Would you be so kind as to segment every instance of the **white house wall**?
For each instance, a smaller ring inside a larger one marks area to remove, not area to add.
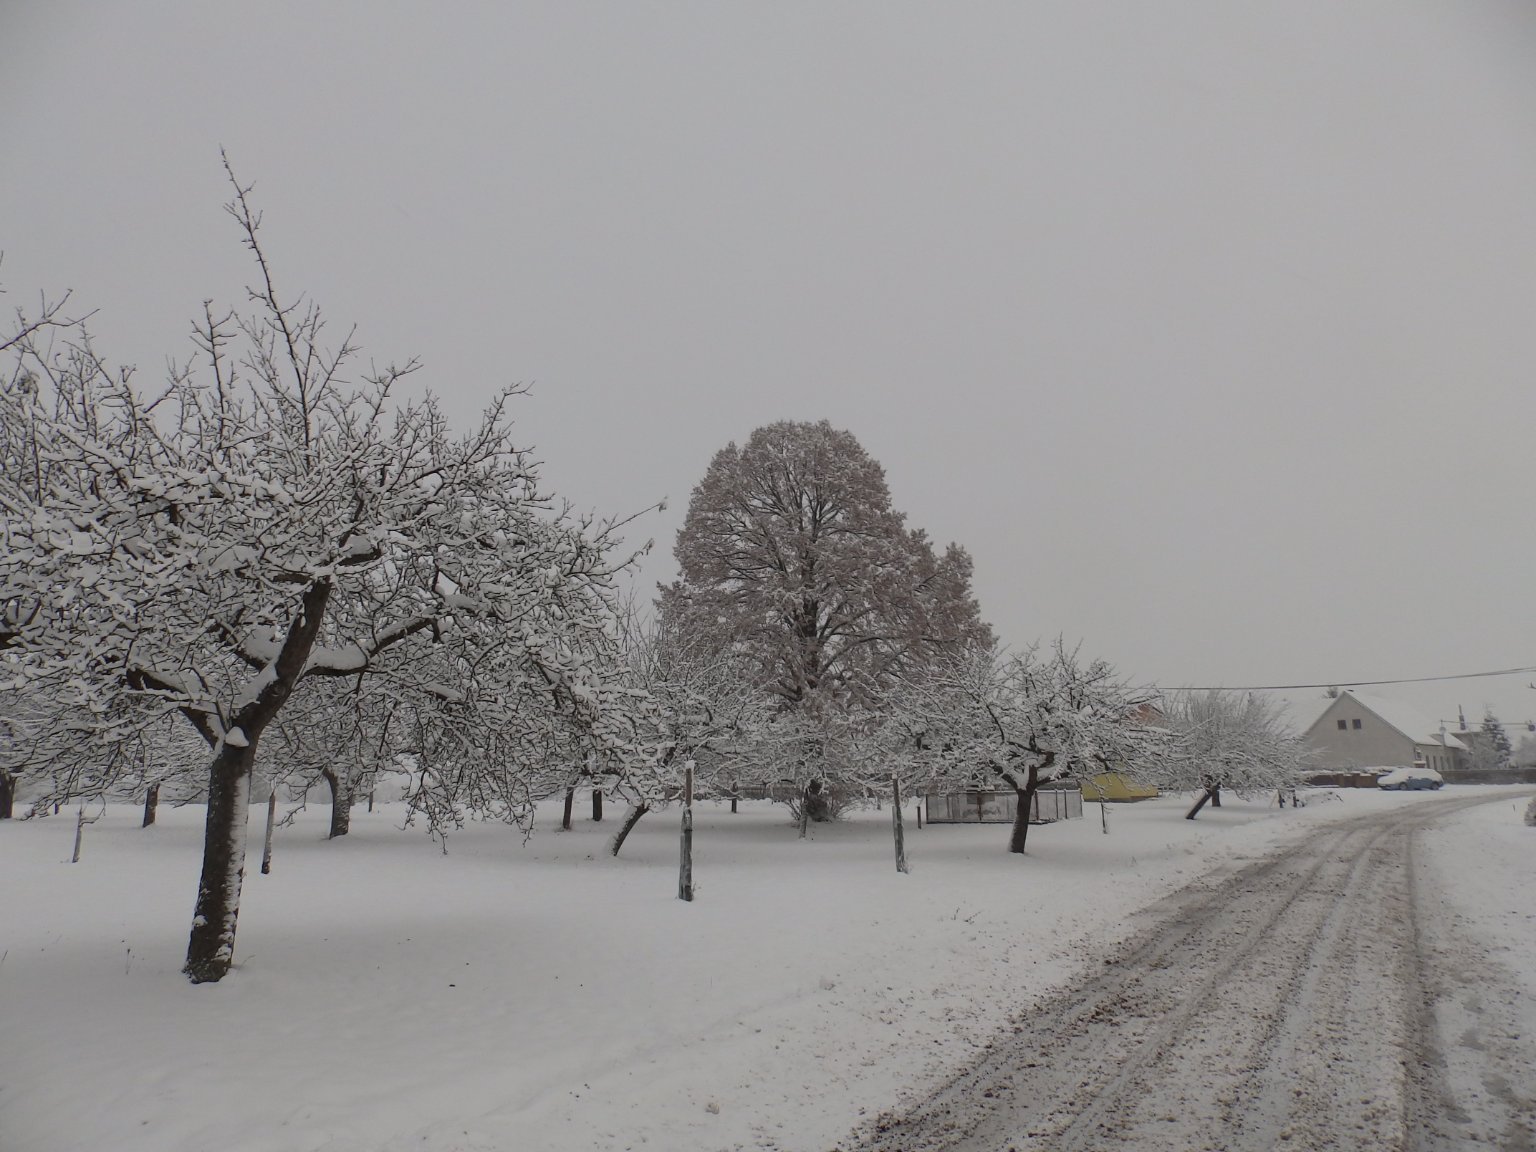
[[[1306,741],[1315,754],[1308,767],[1318,770],[1412,765],[1416,757],[1416,743],[1349,696],[1340,696],[1306,732]],[[1342,720],[1345,726],[1341,730],[1337,723]]]

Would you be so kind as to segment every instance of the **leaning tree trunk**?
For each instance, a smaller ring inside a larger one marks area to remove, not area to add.
[[[244,869],[250,784],[256,746],[254,740],[246,747],[221,746],[210,769],[203,863],[184,973],[195,983],[218,981],[224,976],[232,964],[235,933]]]
[[[1039,782],[1037,765],[1030,764],[1021,787],[1017,776],[1011,774],[1003,777],[1015,787],[1017,808],[1009,844],[1009,853],[1025,854],[1029,823],[1029,819]]]
[[[610,849],[612,855],[616,857],[629,834],[642,817],[650,810],[647,804],[641,803],[632,806],[614,837]]]
[[[349,779],[344,781],[339,774],[329,770],[323,770],[322,774],[328,785],[331,797],[331,817],[328,838],[335,838],[347,835],[350,829],[350,819],[351,809],[355,800],[355,784]]]
[[[14,807],[15,779],[6,773],[0,773],[0,819],[12,819]]]
[[[1212,802],[1212,807],[1220,807],[1219,784],[1207,788],[1187,813],[1185,818],[1192,821],[1208,801]]]
[[[159,794],[159,783],[150,786],[146,793],[142,823],[141,827],[148,827],[156,823]]]

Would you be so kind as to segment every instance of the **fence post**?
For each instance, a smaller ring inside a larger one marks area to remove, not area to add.
[[[263,854],[260,867],[261,874],[270,874],[273,849],[273,841],[275,822],[276,800],[275,783],[269,795]]]
[[[693,883],[691,850],[693,831],[693,783],[694,763],[691,759],[685,762],[685,800],[681,824],[680,863],[678,898],[688,902],[693,900]]]

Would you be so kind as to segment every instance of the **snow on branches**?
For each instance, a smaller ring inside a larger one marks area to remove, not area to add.
[[[0,489],[0,636],[6,647],[4,673],[13,690],[45,691],[94,722],[98,742],[112,744],[165,713],[180,713],[209,747],[206,857],[186,969],[192,980],[217,980],[231,963],[242,872],[249,782],[260,738],[292,699],[320,680],[363,685],[373,717],[393,701],[409,705],[418,794],[435,823],[457,819],[465,805],[484,805],[514,820],[528,810],[529,781],[553,759],[628,746],[633,737],[613,627],[613,525],[574,517],[540,487],[533,459],[512,442],[508,407],[518,389],[501,391],[472,431],[455,435],[435,399],[398,403],[393,389],[415,364],[370,373],[356,389],[343,380],[357,352],[349,336],[329,351],[318,307],[280,297],[258,236],[260,220],[237,183],[230,211],[259,267],[251,315],[205,313],[196,330],[202,368],[177,371],[163,390],[148,394],[98,359],[83,331],[48,346],[25,334],[14,342],[20,366],[0,393],[4,485]]]
[[[1187,815],[1193,819],[1208,801],[1218,807],[1223,788],[1242,795],[1294,789],[1302,780],[1306,754],[1302,740],[1287,730],[1278,704],[1255,693],[1213,690],[1172,694],[1164,706],[1164,717],[1174,737],[1166,753],[1152,762],[1146,779],[1166,790],[1193,790],[1201,794]]]
[[[1073,771],[1091,772],[1141,763],[1158,755],[1168,738],[1167,732],[1146,723],[1146,695],[1128,687],[1105,660],[1084,661],[1059,637],[1045,653],[1037,645],[1013,654],[985,648],[942,666],[905,693],[904,707],[928,779],[956,786],[974,786],[999,778],[1016,791],[1019,803],[1009,846],[1011,853],[1025,851],[1031,802],[1039,785]]]

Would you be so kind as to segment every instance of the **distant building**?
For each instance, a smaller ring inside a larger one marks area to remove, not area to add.
[[[1468,746],[1437,720],[1419,715],[1411,706],[1395,700],[1343,690],[1304,732],[1304,740],[1312,754],[1308,769],[1319,772],[1422,766],[1442,772],[1467,766]]]

